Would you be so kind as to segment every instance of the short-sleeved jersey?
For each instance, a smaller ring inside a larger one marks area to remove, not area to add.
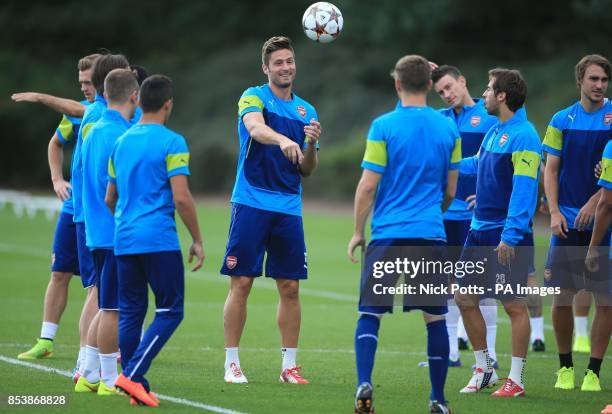
[[[446,239],[443,222],[442,205],[449,170],[458,168],[461,157],[461,141],[456,126],[448,119],[430,107],[406,107],[398,106],[394,110],[375,119],[369,130],[362,167],[382,175],[377,192],[371,225],[372,229],[371,234],[372,239],[415,238]]]
[[[555,114],[549,124],[543,144],[543,151],[561,158],[561,163],[559,173],[559,188],[558,203],[561,212],[567,220],[568,227],[573,229],[575,220],[580,210],[593,195],[598,191],[597,180],[594,175],[594,168],[601,159],[605,146],[612,137],[612,102],[606,99],[601,109],[593,113],[586,112],[579,101],[573,105]]]
[[[302,207],[301,194],[301,176],[297,165],[290,162],[277,145],[264,145],[250,137],[242,119],[245,114],[256,111],[262,113],[267,126],[295,142],[302,148],[306,147],[304,128],[313,119],[318,120],[317,114],[313,106],[293,93],[290,101],[284,101],[276,97],[267,84],[261,86],[248,88],[242,95],[238,103],[238,133],[240,148],[236,179],[231,200],[233,202],[264,210],[300,216]]]
[[[83,206],[86,229],[86,245],[91,249],[113,249],[114,237],[114,218],[104,202],[107,187],[109,158],[117,139],[127,131],[131,125],[117,110],[106,109],[99,120],[91,129],[82,146],[83,170]]]
[[[114,250],[116,255],[136,254],[179,250],[180,246],[176,229],[175,214],[170,178],[177,175],[189,175],[189,153],[185,140],[182,136],[159,124],[136,124],[116,141],[108,166],[109,180],[116,184],[118,199],[115,211],[115,227]]]
[[[82,121],[73,155],[71,171],[72,177],[72,186],[74,209],[74,222],[84,222],[82,191],[83,186],[82,167],[82,146],[83,142],[87,137],[91,129],[94,125],[101,117],[107,106],[106,100],[101,96],[96,94],[94,102],[86,108]],[[133,124],[139,121],[142,114],[141,108],[137,108],[134,116],[130,122]]]
[[[66,115],[63,115],[61,120],[55,132],[59,140],[63,145],[67,145],[73,142],[78,135],[78,133],[82,120],[83,119]],[[72,196],[71,196],[63,202],[62,211],[73,216],[74,212]],[[87,99],[79,102],[87,107],[90,103]]]
[[[603,155],[602,160],[602,172],[599,180],[598,185],[608,190],[612,190],[612,141],[609,141],[606,145]]]
[[[497,123],[497,118],[488,114],[484,105],[484,100],[480,99],[474,99],[476,105],[470,106],[464,106],[462,110],[457,114],[452,106],[439,111],[444,115],[453,120],[457,127],[461,138],[461,151],[463,157],[471,157],[477,153],[482,143],[484,136],[493,125]],[[466,198],[476,193],[476,175],[472,175],[460,174],[458,178],[456,193],[455,197],[449,208],[444,214],[444,219],[449,220],[471,220],[473,214],[473,210],[468,210],[468,202],[465,201]]]
[[[489,230],[497,228],[503,228],[501,240],[511,246],[517,245],[527,233],[531,233],[532,221],[537,202],[539,169],[541,158],[541,145],[539,137],[534,127],[527,119],[525,110],[521,107],[508,122],[495,124],[485,136],[478,155],[462,160],[460,171],[468,174],[477,171],[476,205],[471,225],[472,230]]]

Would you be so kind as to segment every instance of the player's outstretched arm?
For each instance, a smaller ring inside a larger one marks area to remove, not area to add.
[[[197,259],[196,266],[191,270],[195,271],[201,268],[205,257],[205,255],[202,243],[202,239],[199,228],[195,205],[188,185],[187,175],[180,174],[170,177],[170,181],[174,202],[179,215],[186,226],[191,236],[193,241],[189,251],[189,257],[188,262],[192,263],[194,255]]]
[[[448,170],[447,180],[447,184],[444,196],[442,207],[442,211],[444,212],[448,209],[452,202],[455,197],[459,173],[458,169]]]
[[[285,156],[288,159],[294,164],[302,164],[304,156],[298,144],[287,137],[278,133],[264,123],[265,121],[261,112],[249,112],[243,116],[242,120],[246,128],[249,133],[250,137],[262,144],[267,145],[278,145]]]
[[[349,258],[353,263],[357,263],[358,259],[354,255],[355,249],[360,246],[363,248],[365,247],[365,227],[367,219],[372,209],[378,185],[382,176],[381,174],[368,169],[364,169],[356,190],[354,204],[354,232],[348,246],[348,254]]]
[[[17,103],[22,102],[40,103],[60,113],[71,116],[81,118],[84,114],[85,110],[85,106],[79,102],[71,99],[63,98],[41,93],[33,92],[25,92],[21,93],[16,93],[11,96],[12,100]]]
[[[312,174],[318,165],[317,144],[322,132],[320,123],[312,118],[309,124],[304,127],[304,131],[306,136],[306,140],[307,146],[304,152],[304,158],[299,167],[300,172],[303,177],[307,177]]]
[[[598,270],[598,260],[599,254],[597,249],[612,223],[612,190],[603,188],[596,194],[600,194],[600,197],[596,207],[593,230],[585,263],[589,271],[594,272]]]
[[[551,217],[551,231],[557,236],[563,238],[567,238],[566,234],[568,230],[567,219],[561,214],[558,203],[558,197],[559,189],[558,180],[561,161],[560,157],[547,152],[547,159],[545,168],[544,183],[544,187]]]
[[[60,199],[60,200],[64,201],[70,197],[69,190],[72,188],[69,182],[64,179],[62,168],[63,162],[63,145],[56,132],[51,139],[48,146],[48,159],[53,187],[55,192]]]

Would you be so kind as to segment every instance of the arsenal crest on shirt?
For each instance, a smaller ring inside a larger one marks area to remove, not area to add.
[[[607,126],[612,124],[612,113],[606,113],[604,116],[604,125],[606,125]]]
[[[473,116],[470,121],[471,126],[474,127],[478,126],[480,124],[481,118],[480,116]]]
[[[307,116],[306,115],[306,109],[302,106],[298,106],[297,109],[298,113],[303,117]]]
[[[500,137],[499,142],[500,147],[504,145],[505,145],[506,141],[507,143],[508,138],[508,134],[505,133]]]

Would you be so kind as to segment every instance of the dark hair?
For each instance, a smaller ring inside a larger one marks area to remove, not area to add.
[[[285,36],[276,36],[270,38],[263,44],[262,51],[262,63],[267,66],[269,62],[270,55],[274,52],[280,50],[286,49],[290,50],[295,55],[291,39]]]
[[[526,99],[527,91],[527,85],[519,70],[512,70],[501,68],[496,68],[489,71],[489,78],[494,80],[492,87],[493,87],[493,91],[496,95],[502,92],[506,93],[506,105],[510,111],[515,112],[522,107]]]
[[[104,81],[109,72],[116,68],[125,69],[129,68],[129,63],[125,56],[120,54],[115,55],[111,54],[105,54],[98,58],[93,68],[92,81],[97,93],[101,95],[104,91]]]
[[[460,71],[457,67],[448,65],[443,65],[432,71],[431,78],[434,84],[438,82],[441,78],[447,75],[451,75],[454,79],[458,79],[462,75]]]
[[[153,75],[145,79],[140,88],[140,105],[144,113],[156,112],[160,110],[165,103],[173,97],[172,86],[172,81],[168,76],[156,74],[158,75]]]
[[[609,79],[611,78],[611,65],[609,61],[604,57],[596,54],[586,55],[579,61],[575,67],[575,73],[576,81],[579,88],[580,84],[584,77],[587,68],[592,65],[597,65],[601,67],[604,71]]]
[[[395,79],[400,81],[401,87],[405,92],[427,92],[429,82],[431,79],[431,67],[428,60],[421,56],[417,55],[407,55],[398,60],[391,74]]]
[[[106,76],[104,84],[105,92],[110,103],[121,104],[125,103],[133,92],[138,90],[138,84],[135,76],[129,69],[114,69]]]
[[[134,64],[130,66],[130,67],[132,71],[135,75],[139,85],[141,85],[144,80],[148,77],[148,73],[145,67],[144,67],[140,65]]]
[[[85,71],[92,68],[99,57],[103,56],[102,55],[98,53],[94,53],[96,54],[91,54],[84,57],[79,60],[77,66],[79,71]]]

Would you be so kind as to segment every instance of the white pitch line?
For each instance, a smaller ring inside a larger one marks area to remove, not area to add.
[[[201,409],[207,411],[222,414],[246,414],[241,412],[212,405],[202,403],[172,396],[160,394],[155,394],[159,399],[179,404]],[[68,378],[72,377],[72,373],[67,371],[55,368],[23,361],[16,359],[0,355],[0,361],[2,361],[14,365],[21,366],[46,372],[54,373]]]

